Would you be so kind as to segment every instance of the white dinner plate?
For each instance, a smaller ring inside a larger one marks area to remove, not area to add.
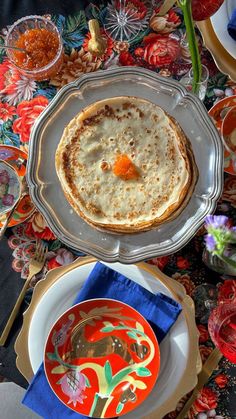
[[[45,293],[40,300],[33,314],[30,324],[28,338],[28,347],[30,360],[34,374],[36,372],[43,360],[44,347],[46,342],[47,336],[52,326],[59,316],[72,305],[76,295],[96,263],[94,262],[76,268],[61,276]],[[159,407],[175,393],[176,389],[180,382],[185,372],[190,350],[190,342],[187,322],[183,311],[176,322],[160,345],[161,357],[161,370],[155,388],[146,400],[134,411],[124,416],[125,418],[134,419],[146,417]],[[133,265],[126,266],[119,263],[109,264],[105,264],[140,284],[147,289],[154,293],[161,292],[174,298],[171,292],[164,284],[149,273]]]
[[[236,42],[229,34],[227,30],[227,26],[232,15],[233,11],[236,7],[236,0],[225,0],[222,5],[219,9],[211,18],[211,22],[215,33],[220,42],[229,54],[236,59]]]

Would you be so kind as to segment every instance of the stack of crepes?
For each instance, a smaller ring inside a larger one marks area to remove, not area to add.
[[[94,227],[116,233],[131,233],[146,231],[174,218],[185,208],[191,196],[198,177],[198,173],[191,145],[188,139],[177,122],[158,106],[146,100],[135,97],[115,97],[96,102],[87,107],[74,118],[65,129],[56,152],[56,169],[64,194],[71,205],[81,217]]]

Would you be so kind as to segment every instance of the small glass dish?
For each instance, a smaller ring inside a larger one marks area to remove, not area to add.
[[[15,205],[18,202],[21,195],[21,182],[18,175],[12,166],[4,161],[0,160],[0,215],[4,214],[10,211]]]
[[[209,76],[209,72],[207,67],[203,65],[202,64],[202,69],[201,80],[197,85],[197,91],[196,95],[199,97],[202,102],[205,98],[207,87]],[[180,81],[186,88],[187,90],[191,92],[192,91],[193,81],[193,68],[191,67],[189,71]]]
[[[37,81],[46,80],[59,71],[63,61],[63,45],[61,36],[56,26],[52,21],[41,16],[33,15],[24,17],[18,20],[10,27],[6,36],[5,43],[7,46],[14,47],[19,47],[19,39],[23,37],[28,31],[28,33],[33,30],[44,30],[46,35],[46,31],[52,35],[57,42],[58,39],[58,48],[56,52],[54,57],[45,65],[41,67],[36,67],[31,69],[25,68],[16,63],[17,57],[15,49],[6,49],[7,55],[12,64],[23,74],[28,77]],[[40,49],[34,48],[33,52],[37,51],[40,52]],[[45,51],[41,50],[41,57]],[[29,39],[28,45],[31,43]],[[38,42],[41,42],[40,38]],[[37,46],[37,43],[33,44]],[[24,55],[24,52],[20,53]],[[32,49],[32,43],[31,46]]]

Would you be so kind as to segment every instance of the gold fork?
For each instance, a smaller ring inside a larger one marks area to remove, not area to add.
[[[48,249],[43,243],[38,241],[36,247],[36,249],[34,257],[30,259],[29,268],[29,273],[27,278],[22,289],[9,318],[0,338],[0,346],[4,345],[6,341],[14,321],[19,311],[20,307],[25,295],[31,279],[35,275],[41,271],[43,267],[45,262]]]
[[[216,348],[211,352],[211,353],[204,364],[202,370],[199,374],[198,377],[198,381],[196,386],[190,398],[186,403],[184,407],[177,417],[176,419],[184,419],[192,406],[194,402],[197,398],[199,392],[203,387],[206,383],[216,368],[222,356],[221,352]]]

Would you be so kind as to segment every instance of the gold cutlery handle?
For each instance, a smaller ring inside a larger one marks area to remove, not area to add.
[[[25,282],[23,287],[12,311],[5,327],[1,335],[0,340],[0,346],[4,346],[14,321],[18,313],[23,300],[25,295],[30,281],[33,275],[29,275]]]
[[[197,398],[198,394],[198,390],[195,388],[191,396],[184,406],[182,410],[179,414],[176,419],[184,419],[192,406],[194,402]]]

